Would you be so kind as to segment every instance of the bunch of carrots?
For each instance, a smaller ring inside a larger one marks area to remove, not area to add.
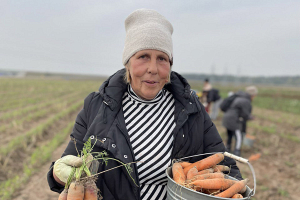
[[[72,172],[68,178],[64,191],[60,193],[58,200],[92,200],[103,199],[101,195],[99,190],[96,185],[97,175],[113,169],[109,169],[98,173],[92,174],[90,170],[90,166],[94,160],[102,160],[106,165],[109,160],[113,160],[120,163],[122,165],[115,167],[115,168],[124,166],[131,178],[135,184],[134,180],[131,175],[133,169],[130,167],[130,163],[125,164],[120,161],[113,158],[108,157],[107,151],[99,152],[92,152],[94,146],[91,142],[90,138],[84,145],[83,149],[79,155],[83,160],[83,164],[77,168],[73,167]]]
[[[95,159],[92,154],[92,149],[91,140],[89,139],[84,145],[81,155],[77,155],[82,158],[83,162],[82,166],[77,168],[73,167],[72,171],[69,177],[68,178],[64,191],[60,193],[58,200],[97,200],[98,196],[98,189],[95,183],[96,179],[96,177],[92,176],[91,172],[90,172],[89,168],[93,160]],[[101,152],[100,154],[95,156],[96,158],[100,155],[103,159],[106,155],[106,152]]]
[[[225,174],[222,173],[231,169],[227,166],[217,164],[224,160],[224,154],[220,153],[216,153],[206,158],[201,160],[194,163],[184,162],[178,162],[173,164],[172,168],[173,178],[175,182],[181,185],[186,187],[203,193],[225,198],[237,198],[235,199],[243,198],[242,194],[246,191],[246,186],[249,180],[247,179],[239,181],[227,179]]]

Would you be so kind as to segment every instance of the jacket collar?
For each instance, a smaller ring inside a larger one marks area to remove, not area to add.
[[[103,83],[99,89],[99,94],[103,97],[104,103],[108,105],[111,110],[115,110],[117,108],[121,107],[122,103],[122,99],[123,95],[127,89],[127,85],[124,80],[124,76],[126,71],[124,67],[111,76]],[[164,87],[173,94],[174,98],[185,107],[188,114],[190,113],[197,112],[196,106],[189,106],[194,104],[195,100],[192,96],[191,90],[189,85],[186,79],[176,72],[172,71],[171,74],[171,83],[166,84]]]
[[[195,102],[193,97],[192,99],[192,94],[190,86],[187,81],[186,79],[176,72],[172,71],[171,74],[171,83],[165,85],[165,88],[172,93],[175,99],[186,109],[188,115],[189,114],[197,111],[197,108],[194,106],[190,106],[192,105],[196,105],[194,104]]]
[[[108,105],[111,110],[114,110],[122,104],[122,98],[124,93],[127,89],[127,85],[124,80],[125,70],[125,68],[118,71],[107,79],[100,87],[99,90],[99,94],[103,97],[104,103]]]
[[[251,101],[251,97],[250,94],[247,93],[243,91],[240,91],[236,92],[236,95],[239,97],[245,98],[249,100],[250,101]]]

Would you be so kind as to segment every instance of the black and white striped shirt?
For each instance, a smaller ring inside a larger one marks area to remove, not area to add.
[[[140,98],[135,94],[130,85],[129,85],[128,90],[123,97],[123,102],[122,102],[126,127],[128,131],[134,154],[137,161],[143,161],[137,163],[137,167],[141,190],[141,198],[144,200],[152,200],[157,199],[161,200],[166,199],[167,194],[166,189],[167,178],[165,174],[165,170],[171,163],[171,153],[173,145],[173,137],[172,132],[175,127],[174,113],[175,105],[173,96],[169,91],[162,89],[153,100],[144,100]]]

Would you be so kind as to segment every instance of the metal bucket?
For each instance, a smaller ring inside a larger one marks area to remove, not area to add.
[[[250,135],[246,134],[243,140],[243,143],[245,146],[252,147],[254,143],[255,139],[255,137]]]
[[[167,200],[205,200],[228,199],[228,200],[233,198],[223,198],[210,195],[199,192],[196,191],[182,186],[176,183],[173,179],[172,172],[172,168],[170,167],[166,169],[167,179],[168,177],[167,188]],[[245,193],[241,195],[246,196],[242,199],[250,199],[250,193],[251,191],[249,187],[247,185],[247,189]],[[238,180],[236,179],[229,176],[229,178],[233,180]]]

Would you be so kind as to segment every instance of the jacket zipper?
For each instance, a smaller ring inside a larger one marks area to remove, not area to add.
[[[188,119],[189,115],[187,113],[187,118],[183,121],[180,127],[180,128],[179,127],[177,131],[174,135],[174,143],[173,150],[174,154],[172,152],[172,155],[174,155],[172,158],[171,157],[172,161],[175,157],[175,148],[174,149],[175,145],[175,142],[178,135],[178,133],[180,129],[186,122]],[[176,151],[176,155],[180,150],[183,145],[182,143],[180,147],[179,146],[177,153]]]
[[[131,155],[132,153],[133,162],[136,162],[134,154],[132,148],[129,138],[127,136],[119,126],[119,124],[116,125],[121,132],[124,136],[125,137],[129,147],[130,147]],[[107,106],[104,107],[104,115],[103,113],[105,120],[104,118],[104,123],[107,123],[106,114],[106,107],[110,105],[105,101],[103,99],[103,103]],[[140,186],[139,180],[137,176],[135,180],[136,181],[138,186]],[[138,199],[140,199],[140,187],[138,187],[138,193],[139,191]],[[138,176],[137,168],[135,167],[134,167],[136,175]],[[135,165],[135,164],[136,163],[132,164]]]
[[[126,139],[127,142],[129,147],[130,147],[131,154],[133,159],[133,162],[136,162],[136,161],[132,147],[131,143],[128,137],[127,136],[119,126],[119,124],[116,125],[118,128],[122,133]],[[138,190],[139,192],[138,199],[140,199],[140,186],[139,179],[140,178],[136,177],[136,180],[138,187],[139,185]],[[137,177],[138,175],[137,167],[134,167],[135,173]],[[133,165],[137,165],[134,163],[133,163]]]

